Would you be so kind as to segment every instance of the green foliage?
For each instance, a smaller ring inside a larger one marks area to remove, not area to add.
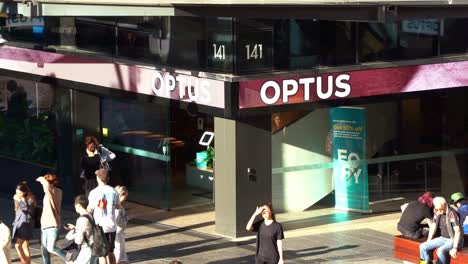
[[[207,153],[207,158],[203,161],[207,163],[207,167],[212,168],[213,168],[213,163],[215,155],[215,151],[213,147],[209,146],[208,146],[206,151]]]
[[[7,118],[0,114],[0,153],[4,155],[19,159],[50,165],[54,165],[56,159],[55,154],[54,136],[50,128],[47,126],[48,118],[48,114],[42,114],[37,117],[29,117],[24,119],[20,118]]]

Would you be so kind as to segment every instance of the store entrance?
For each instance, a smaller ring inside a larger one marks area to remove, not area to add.
[[[368,188],[363,193],[368,192],[368,198],[364,195],[363,202],[369,203],[369,208],[373,213],[380,212],[399,211],[402,204],[416,199],[426,191],[430,191],[436,196],[450,197],[453,192],[467,192],[467,168],[466,163],[468,151],[468,107],[465,102],[468,98],[467,88],[438,91],[431,91],[403,96],[361,100],[359,104],[352,104],[354,108],[362,109],[365,113],[366,136],[365,141],[365,160],[367,167]],[[317,108],[310,112],[272,113],[272,196],[277,212],[283,213],[304,212],[323,207],[334,207],[336,203],[335,197],[336,193],[332,152],[334,146],[330,131],[330,108]]]
[[[172,210],[184,208],[199,207],[214,208],[214,161],[214,140],[209,142],[208,146],[199,144],[205,132],[214,132],[214,117],[206,114],[190,111],[190,109],[182,109],[176,108],[171,110],[170,119],[170,127],[171,135],[170,140],[171,162],[170,166],[171,170],[171,199],[170,204]]]

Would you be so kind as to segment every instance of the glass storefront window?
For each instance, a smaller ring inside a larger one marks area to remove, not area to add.
[[[27,17],[20,15],[11,15],[5,19],[5,24],[0,26],[0,30],[4,39],[13,42],[20,42],[33,43],[39,46],[42,46],[44,39],[44,31],[45,19],[42,17]]]
[[[321,21],[313,19],[306,20],[302,19],[292,19],[290,20],[281,20],[275,21],[274,43],[275,65],[275,69],[299,69],[310,68],[322,65],[325,66],[331,66],[351,64],[355,64],[355,42],[354,23],[348,22],[326,21]]]
[[[465,30],[468,26],[468,18],[459,18],[457,19],[445,19],[443,23],[443,34],[441,38],[441,54],[453,54],[460,53],[462,54],[468,52],[468,32]]]
[[[283,70],[305,69],[323,66],[329,67],[379,61],[410,60],[435,57],[441,54],[450,54],[465,53],[464,30],[459,30],[465,26],[466,19],[445,19],[406,20],[386,23],[329,21],[310,19],[241,19],[229,17],[46,17],[42,18],[15,18],[7,19],[5,25],[1,27],[1,33],[6,40],[10,40],[10,45],[21,45],[16,42],[28,42],[38,49],[59,52],[63,49],[80,53],[91,51],[114,57],[126,58],[162,66],[226,73],[245,74]]]
[[[117,20],[117,46],[118,52],[117,56],[120,56],[155,63],[166,63],[169,50],[170,41],[169,36],[169,18],[155,17],[119,17]]]
[[[81,17],[75,19],[76,35],[76,47],[80,49],[87,50],[102,52],[106,54],[115,54],[116,43],[114,22],[110,21],[103,21],[93,18],[85,18]]]
[[[104,98],[101,103],[103,144],[117,154],[118,162],[113,162],[111,176],[113,184],[123,184],[129,188],[132,198],[142,203],[166,209],[169,208],[170,176],[170,140],[168,122],[169,115],[168,107],[124,101],[110,98]]]
[[[341,166],[332,160],[332,155],[341,155],[341,160],[348,161],[351,154],[366,165],[367,172],[362,171],[361,177],[367,177],[367,187],[369,207],[373,212],[397,210],[404,203],[415,199],[427,190],[437,195],[448,195],[456,191],[466,191],[464,180],[468,172],[465,165],[468,151],[467,109],[465,105],[467,98],[466,88],[435,92],[425,92],[415,96],[375,101],[368,99],[366,104],[342,108],[361,109],[365,116],[365,156],[357,158],[358,153],[350,153],[349,149],[355,144],[347,131],[354,126],[346,126],[344,138],[350,138],[349,142],[337,142],[335,134],[331,134],[332,112],[334,108],[319,108],[311,112],[291,112],[273,113],[272,118],[272,170],[273,200],[279,212],[305,211],[314,206],[322,206],[335,207],[336,182],[346,179],[334,177],[334,173],[341,173]],[[347,189],[356,182],[351,176],[347,183]],[[350,165],[348,172],[356,169]]]
[[[232,18],[225,18],[221,17],[219,18],[211,18],[206,20],[206,41],[201,42],[205,47],[205,52],[204,54],[206,62],[206,68],[209,70],[224,72],[232,72],[233,68],[235,52],[234,49],[234,40],[232,28],[233,20]]]
[[[434,57],[438,55],[438,39],[440,22],[437,20],[404,20],[399,23],[359,23],[359,62],[403,60]]]
[[[54,112],[55,96],[55,91],[50,86],[28,81],[4,77],[0,77],[0,155],[8,158],[12,158],[28,162],[32,162],[50,167],[56,167],[56,113]]]

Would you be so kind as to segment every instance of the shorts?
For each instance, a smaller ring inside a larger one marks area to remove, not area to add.
[[[113,252],[115,248],[115,242],[116,236],[116,232],[108,232],[110,233],[105,233],[107,239],[108,239],[110,246],[109,253],[113,253]]]
[[[277,264],[279,260],[277,261],[266,260],[261,257],[258,256],[257,255],[255,260],[257,261],[254,263],[259,264]]]

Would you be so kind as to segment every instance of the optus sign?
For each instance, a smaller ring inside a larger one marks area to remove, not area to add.
[[[350,79],[350,75],[346,74],[341,74],[336,77],[332,76],[327,77],[326,85],[324,85],[323,77],[298,78],[298,80],[292,79],[287,79],[280,82],[274,81],[267,81],[261,86],[260,93],[260,97],[262,102],[268,105],[275,104],[280,100],[284,103],[288,103],[290,97],[295,97],[299,92],[299,88],[302,89],[301,93],[304,101],[310,101],[312,92],[312,98],[328,99],[334,96],[336,97],[343,98],[347,97],[351,92],[351,86],[347,83]]]
[[[166,72],[150,68],[95,60],[55,53],[13,47],[3,46],[0,53],[0,69],[4,69],[17,72],[21,72],[43,76],[53,76],[58,79],[84,83],[101,87],[148,95],[207,106],[225,109],[225,85],[224,81],[211,79],[175,72]]]
[[[240,109],[267,106],[302,103],[329,100],[411,92],[438,89],[443,89],[468,86],[468,78],[465,74],[468,70],[468,61],[445,63],[377,69],[313,75],[282,77],[267,79],[240,81],[239,86],[239,105]]]
[[[195,102],[199,102],[203,104],[208,105],[212,102],[211,87],[212,81],[205,79],[197,78],[185,75],[177,75],[175,76],[169,73],[165,72],[154,72],[152,78],[151,86],[153,91],[155,95],[162,97],[170,98],[179,97],[176,99],[182,100],[186,100]]]

